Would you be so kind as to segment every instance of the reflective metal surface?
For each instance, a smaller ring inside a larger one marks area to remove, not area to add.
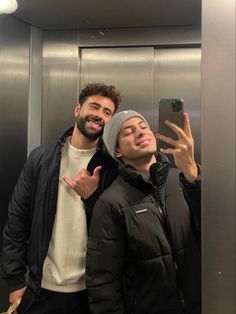
[[[8,205],[13,188],[25,161],[27,152],[27,122],[29,69],[29,48],[30,26],[18,20],[11,16],[5,15],[0,15],[0,115],[1,119],[0,128],[0,144],[1,148],[0,153],[0,195],[0,230],[2,230],[7,214]],[[0,282],[0,307],[7,307],[6,288],[1,275]],[[2,241],[2,231],[0,234],[0,245]]]
[[[106,28],[90,30],[79,30],[80,37],[79,38],[80,47],[96,47],[127,46],[125,47],[134,46],[145,46],[149,45],[152,46],[156,46],[171,45],[172,47],[175,45],[200,45],[201,41],[201,30],[200,25],[190,25],[186,26],[171,26],[161,27],[139,28],[130,28],[110,29]]]
[[[144,47],[138,48],[120,48],[82,49],[81,58],[81,86],[88,82],[94,81],[101,82],[117,87],[121,91],[124,96],[119,110],[129,109],[133,109],[143,114],[152,126],[153,106],[153,84],[154,66],[153,62],[154,54],[154,49],[151,47]]]
[[[63,31],[59,32],[44,32],[43,61],[43,92],[42,115],[42,144],[60,136],[64,130],[74,124],[73,113],[75,104],[77,100],[78,60],[78,31]]]
[[[202,219],[203,231],[203,314],[210,314],[236,314],[236,308],[236,203],[235,194],[236,190],[235,177],[235,137],[236,133],[235,126],[235,62],[236,58],[235,45],[235,16],[236,0],[223,1],[219,0],[203,0],[203,38],[202,61],[202,141],[203,187],[202,199],[203,205],[203,215]]]
[[[184,110],[189,113],[192,133],[195,141],[195,153],[196,161],[200,164],[201,156],[201,132],[200,128],[201,124],[201,48],[172,48],[170,49],[155,49],[155,95],[154,100],[156,111],[155,109],[154,125],[157,130],[159,101],[162,98],[184,98]]]
[[[31,27],[30,48],[30,57],[29,61],[30,65],[30,77],[29,92],[28,115],[28,131],[27,150],[28,154],[36,147],[41,144],[41,123],[42,125],[41,116],[42,90],[42,67],[43,61],[42,57],[43,41],[43,35],[42,31],[34,27]]]
[[[184,98],[185,102],[185,109],[190,115],[192,129],[195,140],[195,151],[196,159],[199,163],[201,151],[200,144],[200,97],[201,67],[201,59],[200,48],[156,49],[152,47],[133,47],[131,48],[112,48],[82,49],[81,58],[81,86],[90,81],[101,81],[118,87],[124,95],[124,100],[119,110],[129,109],[133,109],[143,114],[148,120],[154,131],[157,131],[158,111],[158,106],[160,98]]]
[[[125,0],[127,1],[113,0],[109,1],[105,0],[94,1],[88,0],[52,0],[48,1],[44,0],[19,0],[19,5],[18,9],[14,14],[19,18],[33,25],[45,30],[87,29],[102,28],[116,28],[121,27],[125,28],[144,27],[176,25],[201,25],[201,0],[137,0]]]

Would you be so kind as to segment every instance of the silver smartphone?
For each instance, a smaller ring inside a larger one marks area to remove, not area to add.
[[[161,99],[159,103],[159,116],[158,133],[162,134],[175,140],[179,140],[175,132],[165,124],[165,121],[168,120],[181,128],[183,128],[183,122],[184,104],[184,100],[182,99]],[[162,148],[167,148],[172,147],[171,145],[166,143],[163,141],[159,141],[159,147]]]

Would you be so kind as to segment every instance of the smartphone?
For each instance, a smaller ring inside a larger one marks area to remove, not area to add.
[[[168,120],[181,128],[183,128],[183,122],[184,104],[184,100],[182,99],[161,99],[159,103],[159,118],[158,133],[162,134],[175,140],[179,140],[175,132],[165,124],[165,121]],[[166,143],[163,141],[159,141],[159,147],[162,148],[174,148],[170,144]]]

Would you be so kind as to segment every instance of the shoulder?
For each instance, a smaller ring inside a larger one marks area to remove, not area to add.
[[[59,141],[55,141],[45,144],[43,144],[32,150],[28,158],[27,163],[32,163],[34,164],[41,163],[51,157],[51,158],[55,157],[55,155],[56,151],[60,152],[60,146],[61,148]]]
[[[174,168],[170,168],[169,171],[166,182],[165,187],[166,193],[167,195],[182,192],[182,190],[179,181],[179,173],[180,173],[178,169]]]

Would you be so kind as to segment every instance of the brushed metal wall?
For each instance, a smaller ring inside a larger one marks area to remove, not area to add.
[[[150,47],[132,47],[127,48],[83,48],[81,54],[81,86],[88,82],[95,81],[101,81],[115,86],[121,90],[124,95],[124,98],[119,110],[132,109],[137,111],[145,116],[155,132],[157,131],[158,123],[158,114],[159,100],[162,98],[184,98],[185,102],[185,109],[190,115],[192,129],[195,140],[195,150],[196,160],[200,163],[201,156],[200,135],[200,129],[201,123],[200,119],[201,109],[200,104],[201,86],[201,55],[200,48],[171,48],[165,49]]]
[[[102,82],[116,87],[121,91],[124,96],[119,110],[132,109],[144,114],[151,126],[152,125],[153,119],[153,88],[154,66],[154,47],[134,47],[132,48],[108,48],[82,49],[81,56],[81,86],[91,81]]]
[[[202,38],[203,42],[202,57],[202,153],[203,175],[202,193],[203,213],[202,221],[203,227],[203,286],[203,314],[209,314],[236,313],[236,201],[235,194],[236,190],[235,171],[235,139],[236,134],[235,121],[235,95],[236,55],[235,47],[236,41],[235,18],[236,0],[230,0],[223,2],[219,0],[203,0],[203,13]]]
[[[168,49],[156,49],[155,52],[155,85],[154,83],[155,103],[156,109],[154,113],[154,127],[157,128],[158,120],[158,106],[160,98],[183,98],[184,100],[185,111],[189,113],[192,133],[195,141],[195,156],[197,163],[201,162],[201,48],[170,48]]]
[[[74,124],[73,112],[77,99],[78,77],[79,58],[78,57],[78,31],[60,31],[56,32],[45,31],[44,34],[43,57],[43,74],[42,119],[42,144],[56,138],[60,137],[65,130]]]
[[[0,128],[0,144],[1,148],[0,153],[0,191],[1,195],[0,200],[0,228],[1,232],[6,219],[8,204],[15,184],[26,158],[27,152],[27,126],[29,79],[29,48],[30,26],[9,15],[0,15],[0,115],[1,119]],[[7,307],[7,295],[5,282],[2,281],[2,276],[0,273],[0,312]],[[0,234],[0,243],[2,243],[2,231]]]

